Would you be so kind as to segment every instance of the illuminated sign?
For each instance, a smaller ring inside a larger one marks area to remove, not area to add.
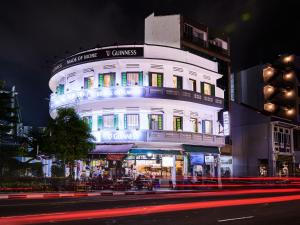
[[[205,156],[205,163],[214,163],[214,156]]]
[[[229,113],[230,112],[227,111],[223,112],[223,118],[224,134],[225,136],[229,136],[230,134],[230,122]]]
[[[128,58],[133,57],[131,58],[138,57],[143,57],[144,55],[144,48],[142,47],[121,47],[119,48],[113,48],[99,49],[93,50],[86,52],[77,54],[67,58],[64,60],[56,64],[52,70],[52,74],[54,74],[68,67],[84,63],[96,61],[103,59],[114,58],[124,58],[124,57]]]
[[[146,137],[146,135],[145,131],[135,130],[126,130],[122,131],[102,131],[101,134],[101,141],[103,142],[107,141],[108,142],[119,142],[138,141],[145,141]]]

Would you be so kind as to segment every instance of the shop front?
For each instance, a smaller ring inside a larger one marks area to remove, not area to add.
[[[276,170],[277,176],[293,176],[294,174],[294,163],[293,156],[291,155],[277,155],[276,164]]]
[[[203,146],[197,145],[189,145],[183,144],[184,153],[185,165],[185,176],[190,176],[194,178],[199,177],[218,177],[220,165],[219,164],[220,159],[219,158],[220,156],[218,147]]]

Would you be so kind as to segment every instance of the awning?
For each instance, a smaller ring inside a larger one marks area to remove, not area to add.
[[[129,153],[134,154],[145,154],[145,155],[150,153],[153,154],[165,154],[176,155],[180,155],[181,153],[181,151],[179,150],[173,150],[157,149],[146,149],[134,148],[130,150]]]
[[[197,152],[206,153],[219,154],[219,151],[218,147],[205,146],[197,145],[191,145],[183,144],[183,148],[185,152]]]
[[[96,145],[95,149],[94,149],[88,154],[113,154],[124,153],[122,154],[128,153],[128,151],[132,148],[133,144],[109,144],[105,145]]]

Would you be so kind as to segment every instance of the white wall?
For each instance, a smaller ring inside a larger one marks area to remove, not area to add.
[[[155,17],[153,12],[152,14],[148,16],[145,20],[145,43],[149,44],[153,44],[169,46],[173,47],[180,48],[180,15],[157,16],[156,15]]]

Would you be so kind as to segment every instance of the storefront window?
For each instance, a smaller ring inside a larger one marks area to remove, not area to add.
[[[192,132],[198,132],[198,120],[196,118],[192,118],[190,119],[192,130]]]
[[[189,79],[190,85],[192,91],[196,92],[196,80],[193,79]]]
[[[207,134],[212,134],[213,132],[212,125],[212,121],[210,120],[203,120],[202,123],[202,133]]]
[[[143,86],[143,73],[141,72],[122,72],[122,86]]]
[[[125,129],[139,129],[139,114],[126,114],[124,118]]]
[[[59,95],[63,95],[64,93],[64,84],[59,84],[56,89],[57,94]]]
[[[163,74],[159,73],[149,73],[149,86],[158,87],[163,87]]]
[[[84,89],[90,89],[94,87],[94,76],[89,76],[91,77],[85,77],[84,80]]]
[[[115,86],[115,73],[108,73],[104,74],[99,74],[99,78],[98,82],[99,82],[98,86],[101,87],[110,87]]]
[[[92,130],[92,116],[85,116],[84,118],[83,116],[83,121],[87,124],[90,130]]]
[[[163,130],[163,115],[155,114],[150,114],[149,117],[149,126],[150,130]]]
[[[211,84],[203,82],[201,84],[201,93],[205,94],[203,95],[215,96],[215,86]]]
[[[182,127],[183,124],[182,117],[178,116],[174,116],[173,119],[173,130],[176,131],[182,131],[183,127],[182,129],[183,125]]]
[[[173,88],[182,89],[183,88],[182,85],[182,77],[174,75],[173,76]]]

